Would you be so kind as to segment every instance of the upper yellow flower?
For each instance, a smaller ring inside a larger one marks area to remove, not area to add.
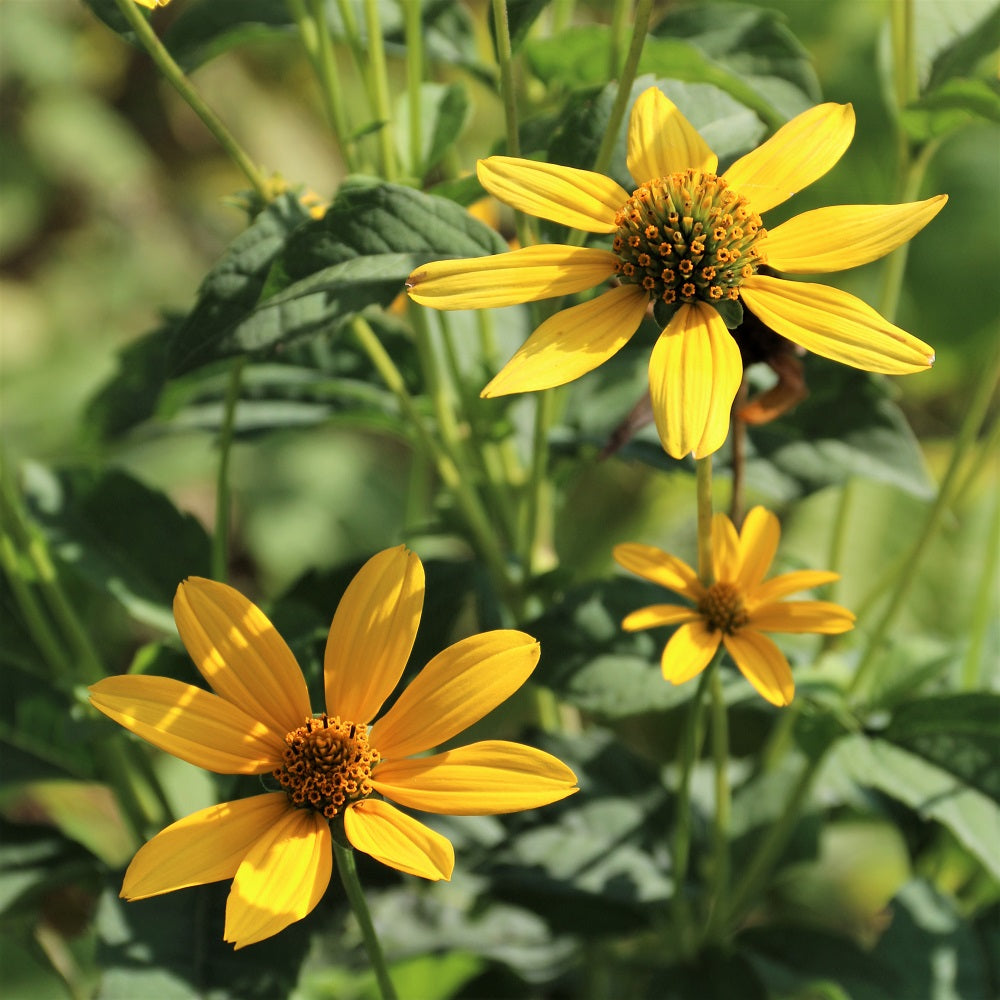
[[[706,587],[687,563],[654,547],[627,543],[614,547],[614,559],[625,568],[690,599],[696,607],[663,604],[646,607],[629,614],[621,623],[631,632],[663,625],[680,625],[663,650],[661,661],[664,678],[677,685],[700,673],[710,663],[721,642],[746,678],[766,700],[777,705],[788,705],[794,696],[794,684],[788,660],[775,644],[760,632],[840,634],[853,628],[854,614],[837,604],[823,601],[780,601],[783,596],[838,580],[838,574],[827,571],[796,571],[763,582],[779,544],[780,524],[773,514],[758,506],[749,512],[739,535],[729,517],[716,513],[712,523],[712,584]]]
[[[605,362],[631,338],[652,303],[662,302],[676,310],[653,348],[648,372],[655,419],[663,446],[670,455],[702,457],[718,449],[727,437],[730,409],[742,377],[741,353],[714,304],[738,299],[775,331],[812,352],[870,371],[899,374],[924,370],[934,361],[932,348],[888,322],[857,297],[825,285],[787,281],[757,272],[762,265],[794,273],[814,273],[849,268],[875,260],[908,240],[933,218],[948,198],[944,195],[911,204],[838,206],[809,211],[766,232],[759,217],[826,173],[841,157],[854,135],[854,114],[850,105],[823,104],[801,114],[718,177],[718,158],[669,99],[652,87],[637,98],[629,122],[627,166],[638,187],[631,195],[610,178],[590,171],[497,155],[478,162],[478,177],[487,191],[521,211],[589,232],[615,234],[611,250],[543,244],[485,258],[432,262],[415,271],[407,282],[414,301],[443,310],[505,306],[579,292],[614,277],[614,287],[545,321],[482,392],[485,397],[543,389],[569,382]]]
[[[270,936],[309,913],[323,895],[332,873],[331,818],[339,821],[351,846],[398,870],[435,880],[450,878],[455,857],[450,841],[383,799],[430,813],[489,814],[536,808],[576,792],[576,777],[562,762],[539,750],[506,741],[482,742],[428,756],[412,757],[449,740],[497,706],[525,682],[539,659],[539,643],[521,631],[499,630],[463,639],[434,657],[377,722],[369,726],[400,679],[414,641],[423,603],[424,573],[418,556],[401,546],[378,553],[357,574],[339,603],[328,637],[324,666],[326,712],[312,714],[306,684],[291,651],[263,613],[237,591],[220,583],[192,577],[178,588],[173,607],[178,631],[195,664],[216,693],[172,679],[134,675],[106,678],[89,689],[95,707],[133,732],[179,758],[217,773],[271,775],[277,790],[204,809],[169,826],[139,850],[125,874],[122,897],[140,899],[193,885],[234,878],[226,912],[225,938],[239,948]]]

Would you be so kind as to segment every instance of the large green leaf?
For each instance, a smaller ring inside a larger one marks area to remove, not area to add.
[[[915,46],[919,72],[922,78],[922,93],[930,93],[955,77],[967,77],[980,59],[991,55],[1000,43],[1000,9],[994,0],[965,0],[960,5],[947,0],[922,0],[914,7],[915,23]]]

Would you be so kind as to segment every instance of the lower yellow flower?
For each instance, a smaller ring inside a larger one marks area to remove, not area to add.
[[[132,675],[107,678],[90,687],[91,702],[104,714],[174,756],[217,773],[268,775],[277,790],[204,809],[169,826],[139,850],[126,872],[121,895],[133,901],[189,886],[233,878],[226,914],[225,939],[239,948],[269,937],[308,914],[325,892],[332,872],[331,820],[339,821],[351,846],[401,871],[434,880],[451,878],[455,855],[450,841],[385,801],[432,813],[467,815],[504,813],[543,806],[576,792],[576,777],[562,762],[540,750],[505,741],[485,741],[427,756],[414,757],[451,739],[501,703],[525,682],[539,659],[539,643],[522,631],[500,630],[464,638],[434,657],[377,722],[370,724],[398,683],[413,645],[423,603],[424,573],[418,556],[401,546],[378,553],[358,572],[339,604],[330,629],[324,660],[325,713],[312,714],[305,681],[292,653],[265,615],[232,587],[194,577],[179,586],[173,606],[178,631],[195,664],[216,693],[169,678]]]
[[[840,634],[853,628],[854,614],[837,604],[823,601],[782,601],[783,597],[839,579],[838,574],[827,571],[798,571],[763,580],[775,555],[780,537],[779,519],[760,506],[750,511],[739,535],[729,517],[716,513],[712,525],[712,584],[706,587],[687,563],[654,547],[627,543],[614,548],[614,558],[624,568],[690,599],[695,607],[664,604],[649,606],[629,614],[621,625],[630,632],[669,624],[680,626],[664,648],[661,661],[664,678],[675,684],[684,683],[706,668],[722,643],[744,676],[765,699],[776,705],[789,705],[795,692],[790,666],[782,651],[761,632]]]

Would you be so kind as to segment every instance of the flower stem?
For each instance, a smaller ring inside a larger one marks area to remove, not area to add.
[[[215,521],[212,545],[212,561],[211,566],[213,578],[222,583],[228,579],[230,522],[230,491],[229,474],[231,450],[234,433],[236,410],[240,395],[241,380],[246,358],[240,357],[233,361],[223,406],[222,421],[220,425],[218,446],[219,450],[219,463],[217,477]]]
[[[397,994],[391,979],[385,957],[378,939],[357,873],[353,852],[352,848],[341,846],[334,838],[333,851],[337,870],[346,895],[359,925],[364,943],[377,980],[382,1000],[397,1000]]]
[[[423,76],[422,0],[408,0],[404,5],[407,82],[407,93],[409,105],[409,134],[410,172],[418,182],[422,179],[422,160],[423,152],[421,112],[421,87]]]
[[[712,457],[709,455],[696,461],[697,544],[698,566],[698,576],[703,585],[710,586],[713,580],[711,536],[711,528],[713,512],[712,499]]]
[[[720,670],[721,655],[717,653],[712,664],[708,667],[711,708],[711,725],[715,796],[715,812],[712,841],[712,888],[710,910],[706,933],[706,938],[711,939],[727,916],[726,900],[730,876],[729,835],[731,804],[728,770],[729,754],[728,716],[723,694]]]
[[[134,0],[116,0],[117,5],[147,52],[160,71],[202,121],[246,178],[260,197],[266,201],[270,199],[269,188],[266,180],[224,124],[205,102],[156,35],[145,16],[140,12]]]
[[[389,97],[389,85],[385,55],[384,41],[379,14],[378,0],[364,0],[364,11],[368,42],[368,57],[370,61],[371,71],[372,100],[378,126],[378,138],[383,178],[391,182],[397,178],[396,157],[391,128],[392,115]]]
[[[527,485],[523,539],[520,554],[525,580],[530,580],[536,566],[542,531],[543,499],[547,489],[548,455],[548,437],[555,411],[556,391],[551,389],[536,393],[532,456]]]

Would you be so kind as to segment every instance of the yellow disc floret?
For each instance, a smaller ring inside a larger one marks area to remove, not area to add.
[[[368,746],[367,725],[344,722],[338,717],[323,716],[306,719],[303,725],[285,735],[284,764],[272,773],[285,790],[294,805],[312,809],[332,820],[349,802],[369,796],[373,790],[370,783],[371,769],[380,759],[378,752]]]
[[[710,303],[738,299],[740,284],[766,262],[760,243],[766,235],[760,216],[751,210],[747,198],[729,189],[726,180],[713,174],[690,169],[648,181],[641,185],[617,213],[613,249],[619,259],[615,269],[623,283],[639,284],[653,299],[667,303],[704,301]]]
[[[725,634],[732,635],[747,624],[749,619],[740,590],[733,583],[717,582],[710,587],[698,604],[698,611],[704,618],[707,626],[714,631],[720,631]]]

